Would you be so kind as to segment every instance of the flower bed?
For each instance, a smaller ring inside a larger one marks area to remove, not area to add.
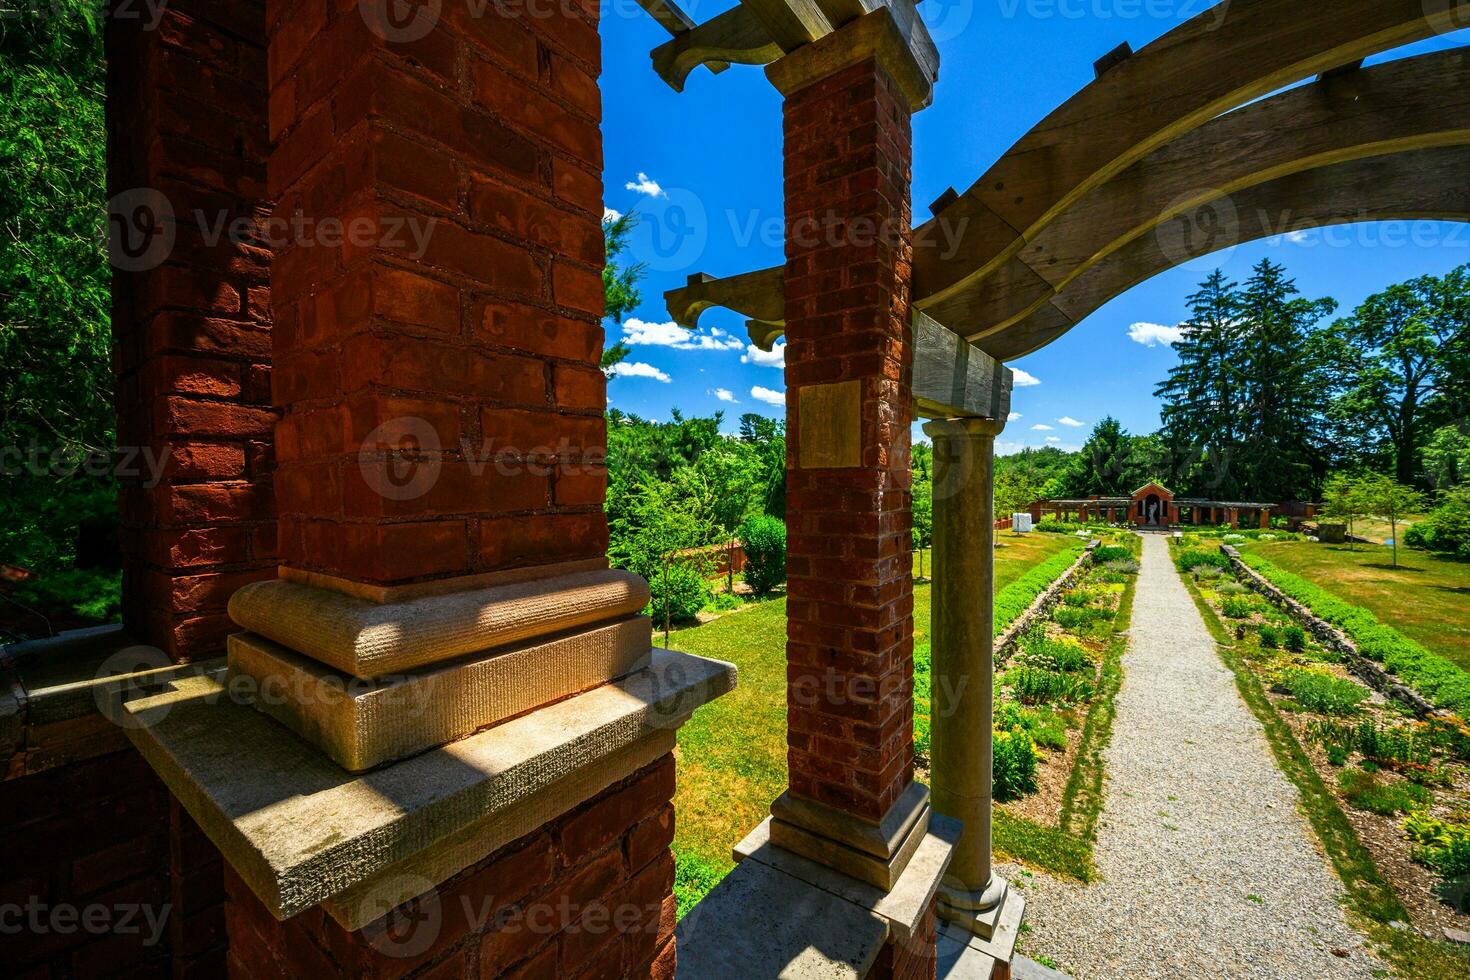
[[[1120,661],[1126,640],[1117,633],[1129,613],[1139,540],[1131,534],[1116,534],[1104,546],[1079,557],[1068,551],[1037,567],[1001,594],[1010,600],[1005,607],[997,597],[997,621],[1001,623],[1002,609],[1020,610],[1001,634],[1009,651],[1004,672],[998,676],[994,724],[995,843],[999,852],[1085,881],[1093,877],[1092,838],[1102,793],[1101,751],[1111,734],[1112,700],[1121,681]],[[929,649],[916,650],[916,751],[921,769],[927,768]]]
[[[1423,935],[1440,939],[1441,929],[1470,929],[1470,729],[1459,717],[1439,714],[1421,717],[1412,705],[1389,698],[1349,667],[1355,654],[1342,649],[1331,632],[1303,628],[1290,604],[1284,608],[1257,593],[1253,569],[1234,561],[1221,565],[1198,558],[1198,541],[1175,541],[1176,563],[1229,647],[1221,652],[1237,674],[1249,702],[1253,691],[1271,718],[1265,720],[1274,746],[1273,724],[1292,744],[1274,747],[1302,760],[1350,828],[1351,841],[1331,829],[1333,814],[1314,813],[1310,798],[1305,805],[1361,913],[1380,922],[1406,917]],[[1310,595],[1305,582],[1297,581],[1292,592]],[[1365,861],[1354,861],[1351,851],[1366,849]]]

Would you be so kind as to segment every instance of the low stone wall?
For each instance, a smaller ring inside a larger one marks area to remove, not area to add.
[[[1322,645],[1343,655],[1346,665],[1351,672],[1374,690],[1407,706],[1420,717],[1445,714],[1377,662],[1363,655],[1351,638],[1331,624],[1315,615],[1310,608],[1288,596],[1243,561],[1238,550],[1231,545],[1221,545],[1221,551],[1229,560],[1233,568],[1249,587],[1292,616]]]
[[[997,668],[1003,667],[1014,653],[1019,640],[1037,623],[1047,618],[1060,600],[1062,595],[1072,587],[1091,562],[1093,553],[1101,542],[1094,538],[1074,563],[1046,589],[1042,591],[1024,613],[1020,616],[996,638],[994,649],[994,661]]]

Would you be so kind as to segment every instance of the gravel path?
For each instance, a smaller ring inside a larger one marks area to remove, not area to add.
[[[1025,885],[1030,933],[1022,942],[1028,955],[1046,954],[1078,978],[1210,977],[1368,977],[1381,966],[1347,922],[1338,901],[1343,890],[1317,846],[1309,824],[1297,809],[1298,793],[1275,764],[1261,728],[1240,697],[1189,594],[1175,572],[1164,537],[1150,534],[1146,540],[1108,763],[1109,785],[1096,849],[1101,881],[1091,886],[1063,883],[1007,865],[1001,872]]]

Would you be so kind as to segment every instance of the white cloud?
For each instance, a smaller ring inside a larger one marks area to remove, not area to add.
[[[1299,244],[1310,239],[1312,234],[1311,230],[1300,230],[1288,233],[1285,237],[1287,241],[1295,244]]]
[[[1013,369],[1015,387],[1027,387],[1036,386],[1041,383],[1036,377],[1021,369]]]
[[[741,363],[758,365],[784,369],[785,363],[786,342],[778,341],[773,346],[772,350],[768,352],[753,344],[747,345],[746,352],[741,358]]]
[[[751,397],[775,406],[785,407],[786,397],[784,393],[760,386],[753,386],[750,391]]]
[[[650,378],[663,383],[671,383],[671,377],[666,373],[652,365],[646,363],[622,361],[616,364],[611,368],[612,376]]]
[[[660,346],[683,350],[739,350],[744,343],[717,327],[707,332],[686,329],[671,321],[654,323],[631,318],[622,324],[623,341],[631,346]]]
[[[1014,421],[1018,420],[1022,417],[1022,413],[1013,411],[1008,414],[1007,421]]]
[[[1069,416],[1064,416],[1055,420],[1060,424],[1070,427],[1082,427],[1086,424]]]
[[[1150,348],[1161,344],[1171,346],[1179,341],[1183,335],[1183,328],[1179,326],[1169,326],[1146,322],[1139,322],[1131,325],[1128,329],[1128,335],[1131,340]]]
[[[636,181],[630,181],[625,184],[625,189],[652,197],[662,197],[666,195],[660,185],[645,173],[640,171]]]
[[[1060,437],[1052,436],[1048,436],[1045,441],[1049,443],[1060,443],[1061,441]]]
[[[730,390],[723,388],[716,388],[708,392],[722,402],[739,403]]]
[[[603,212],[603,222],[610,222],[615,221],[622,217],[622,213],[614,209],[605,206]]]
[[[1034,431],[1054,431],[1054,427],[1043,423],[1037,423],[1030,428]]]

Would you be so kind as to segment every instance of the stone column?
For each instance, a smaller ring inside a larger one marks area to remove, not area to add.
[[[928,791],[913,781],[913,649],[910,470],[912,339],[909,298],[911,270],[910,211],[911,113],[928,103],[933,76],[909,49],[888,8],[880,8],[785,56],[766,70],[784,99],[786,373],[788,430],[788,790],[772,804],[772,843],[889,890],[929,827]]]
[[[972,926],[1001,902],[1007,885],[992,875],[993,643],[994,608],[993,455],[995,437],[1004,429],[1004,420],[958,419],[929,422],[923,428],[934,444],[934,562],[931,645],[932,793],[936,811],[963,821],[964,831],[941,889],[941,916]]]

